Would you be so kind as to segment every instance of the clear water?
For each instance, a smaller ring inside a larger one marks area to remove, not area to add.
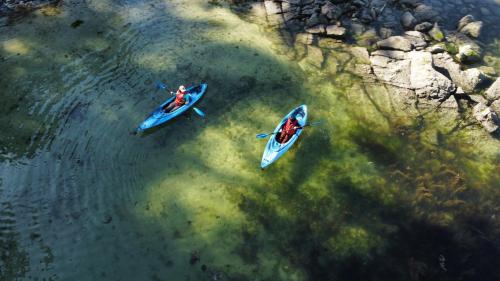
[[[424,273],[434,279],[492,280],[500,274],[494,264],[499,251],[500,144],[473,123],[457,122],[449,112],[401,110],[401,104],[380,85],[363,83],[349,72],[349,48],[338,47],[328,60],[336,63],[336,73],[316,70],[298,63],[276,32],[264,29],[255,15],[238,16],[225,6],[210,5],[205,1],[66,1],[60,9],[45,9],[28,16],[7,27],[0,27],[0,94],[2,98],[0,120],[0,280],[381,280],[409,278]],[[154,88],[154,80],[162,80],[172,87],[206,80],[210,88],[197,106],[209,116],[203,120],[191,112],[143,136],[131,134],[138,125],[168,95]],[[323,125],[305,130],[295,147],[267,170],[261,172],[259,165],[265,141],[255,139],[256,133],[269,132],[291,108],[303,103],[309,106],[311,120],[326,120]],[[440,254],[445,258],[446,271],[441,267]],[[77,28],[70,25],[77,20],[84,21]]]

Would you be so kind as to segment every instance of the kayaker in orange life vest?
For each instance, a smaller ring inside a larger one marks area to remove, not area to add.
[[[279,132],[278,139],[277,139],[279,143],[285,143],[292,138],[294,134],[295,134],[297,129],[301,128],[296,118],[296,114],[295,113],[290,116],[282,127]]]
[[[174,101],[164,108],[164,112],[168,113],[174,111],[183,105],[188,103],[189,101],[189,95],[186,89],[183,85],[181,85],[176,93],[176,97]]]

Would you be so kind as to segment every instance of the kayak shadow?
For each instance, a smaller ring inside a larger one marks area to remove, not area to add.
[[[140,131],[136,128],[132,134],[136,135],[142,138],[147,137],[156,133],[163,130],[167,129],[171,127],[175,127],[179,126],[179,122],[186,121],[190,121],[194,118],[191,117],[192,112],[188,114],[184,114],[174,119],[154,127],[144,130]]]

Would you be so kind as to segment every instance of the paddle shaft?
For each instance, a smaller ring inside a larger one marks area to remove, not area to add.
[[[318,122],[313,122],[305,125],[303,126],[296,127],[296,129],[302,129],[309,126],[312,126],[322,123],[322,121],[316,121]],[[257,135],[257,137],[262,138],[270,136],[279,133],[277,132],[271,132],[273,133],[261,134]]]

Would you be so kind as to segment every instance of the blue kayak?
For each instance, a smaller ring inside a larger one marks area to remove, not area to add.
[[[140,125],[137,130],[139,132],[146,130],[164,123],[172,119],[181,114],[187,110],[192,106],[202,97],[206,90],[208,84],[200,84],[200,85],[187,88],[186,90],[188,93],[188,103],[180,107],[172,112],[167,113],[163,110],[166,106],[175,100],[175,95],[174,95],[163,103],[150,114]]]
[[[280,143],[277,141],[278,133],[289,117],[294,113],[298,113],[296,118],[300,126],[305,126],[307,121],[307,105],[301,105],[290,112],[283,118],[274,131],[274,134],[270,137],[265,149],[262,159],[261,164],[261,168],[265,168],[274,162],[282,156],[296,141],[302,132],[303,129],[297,129],[296,134],[285,143]]]

